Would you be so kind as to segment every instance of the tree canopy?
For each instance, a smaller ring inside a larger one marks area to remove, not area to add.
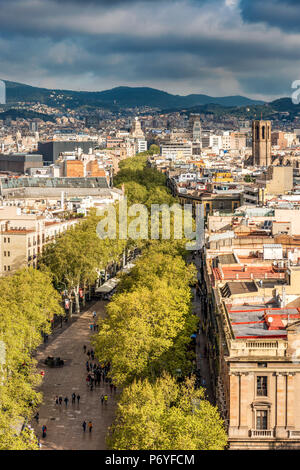
[[[41,395],[36,391],[36,387],[40,382],[41,378],[36,369],[36,362],[32,357],[32,353],[42,341],[42,333],[50,333],[51,327],[51,321],[54,315],[63,315],[60,305],[60,296],[53,287],[51,274],[45,272],[41,272],[31,268],[18,270],[15,274],[0,279],[1,296],[0,301],[0,402],[1,406],[0,419],[0,449],[13,449],[17,450],[37,448],[37,441],[27,428],[21,433],[19,429],[25,420],[30,418],[34,409],[41,400]]]
[[[125,388],[118,403],[116,418],[107,440],[110,448],[116,450],[223,450],[227,443],[227,437],[223,423],[216,408],[211,405],[205,398],[203,388],[195,389],[194,379],[187,379],[183,384],[178,384],[175,379],[168,375],[164,375],[152,383],[148,379],[134,381],[131,385]]]

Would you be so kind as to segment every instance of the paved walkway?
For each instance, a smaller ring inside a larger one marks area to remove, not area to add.
[[[102,450],[106,449],[105,439],[108,429],[114,418],[116,399],[116,395],[110,392],[109,386],[101,381],[101,386],[94,387],[94,391],[90,391],[86,384],[86,362],[88,358],[83,351],[84,343],[89,350],[91,333],[88,325],[93,322],[91,312],[96,311],[98,316],[103,316],[105,302],[99,301],[67,328],[52,339],[37,352],[36,358],[39,362],[38,369],[46,372],[40,390],[43,394],[43,402],[39,410],[40,418],[38,423],[32,423],[41,442],[43,450]],[[59,357],[65,361],[65,365],[61,368],[49,368],[42,363],[47,356]],[[92,419],[93,427],[92,433],[83,433],[82,424],[83,420],[87,422]],[[55,404],[56,395],[69,398],[68,406]],[[80,395],[80,404],[71,404],[71,396],[73,392]],[[105,393],[108,395],[108,405],[101,405],[100,396]],[[43,440],[41,428],[45,424],[47,428],[47,437]]]

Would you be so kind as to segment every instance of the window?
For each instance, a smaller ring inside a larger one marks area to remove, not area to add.
[[[6,243],[6,237],[4,237],[4,243]]]
[[[6,271],[6,265],[4,265],[4,271]]]
[[[259,430],[267,430],[268,428],[268,411],[266,410],[257,410],[256,413],[256,429]]]
[[[6,257],[6,251],[4,251],[4,257]]]
[[[267,376],[258,376],[257,379],[257,396],[267,396]]]
[[[256,140],[259,140],[259,126],[256,126]]]
[[[10,271],[10,266],[7,266],[7,270]]]
[[[267,367],[267,363],[263,362],[259,362],[257,365],[258,367],[265,368]]]
[[[10,238],[8,236],[7,241],[9,244],[10,242]]]
[[[10,251],[8,251],[7,254],[8,257],[10,257]]]

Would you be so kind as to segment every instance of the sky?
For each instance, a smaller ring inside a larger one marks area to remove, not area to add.
[[[98,91],[119,86],[149,86],[177,94],[203,93],[213,96],[244,95],[252,98],[269,100],[284,96],[291,96],[291,82],[300,79],[300,0],[0,0],[0,78],[48,88]]]

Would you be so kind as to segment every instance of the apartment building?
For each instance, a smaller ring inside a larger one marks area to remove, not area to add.
[[[14,206],[0,207],[0,275],[4,275],[25,266],[29,266],[36,267],[38,257],[43,251],[45,245],[50,242],[55,240],[56,236],[74,226],[78,221],[75,219],[67,221],[50,220],[43,216],[32,214],[23,214],[20,208]]]
[[[161,153],[162,157],[168,159],[187,158],[191,158],[192,156],[192,143],[190,142],[171,142],[169,143],[164,143],[161,148]]]
[[[298,235],[276,234],[277,226],[276,210],[268,208],[252,208],[247,216],[208,216],[208,233],[204,259],[204,281],[201,285],[203,328],[208,339],[209,349],[208,354],[216,401],[227,425],[230,449],[300,449],[300,406],[297,398],[300,392],[300,241]]]
[[[270,449],[291,448],[300,449],[300,409],[297,399],[300,389],[300,367],[298,346],[300,339],[300,307],[283,306],[283,299],[278,296],[276,286],[282,286],[279,279],[274,277],[259,282],[252,280],[226,281],[220,280],[209,292],[214,313],[212,317],[208,308],[206,328],[210,330],[212,361],[217,372],[215,379],[217,402],[228,426],[229,444],[231,449]],[[300,281],[300,267],[295,267],[289,272],[294,278],[291,285],[287,284],[295,293],[299,292],[295,283]],[[257,277],[254,269],[252,274]],[[208,265],[208,275],[210,270]]]

